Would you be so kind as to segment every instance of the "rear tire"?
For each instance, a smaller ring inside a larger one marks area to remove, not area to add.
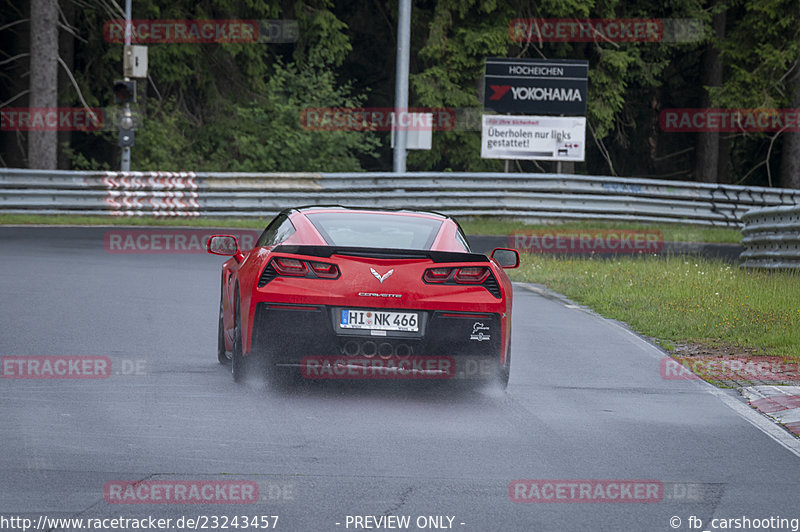
[[[226,350],[224,335],[223,306],[222,297],[221,294],[219,311],[218,332],[218,360],[220,364],[225,364],[229,363],[231,359],[229,357]]]
[[[497,376],[496,380],[502,390],[506,389],[508,384],[510,375],[511,355],[511,342],[509,338],[509,345],[506,353],[506,357],[505,364],[499,367]]]
[[[244,356],[243,351],[243,341],[241,325],[240,302],[238,292],[237,292],[235,305],[234,332],[233,350],[231,360],[231,370],[234,382],[241,382],[251,375],[260,378],[264,375],[265,364],[265,356],[255,349],[251,349],[249,356]]]
[[[241,382],[244,378],[246,371],[242,348],[241,318],[239,309],[240,305],[238,293],[237,292],[234,310],[234,320],[233,345],[231,361],[231,371],[234,382]]]

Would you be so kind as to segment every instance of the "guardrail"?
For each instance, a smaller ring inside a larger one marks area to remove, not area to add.
[[[800,269],[800,205],[794,206],[766,208],[752,210],[743,216],[744,226],[742,230],[743,236],[742,243],[745,248],[740,257],[741,266],[757,268],[792,269]]]
[[[740,227],[744,213],[756,207],[800,204],[800,190],[628,178],[549,174],[477,173],[290,173],[88,172],[0,169],[0,213],[143,215],[168,216],[269,217],[288,206],[315,204],[332,204],[433,210],[455,216],[509,217],[531,222],[559,220],[596,220],[695,224]]]

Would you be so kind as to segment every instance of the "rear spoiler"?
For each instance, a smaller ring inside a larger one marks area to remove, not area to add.
[[[374,258],[379,259],[429,259],[436,263],[465,262],[489,262],[487,255],[464,252],[436,251],[432,250],[391,249],[381,248],[324,246],[294,245],[279,245],[272,249],[273,253],[284,253],[328,258],[334,255],[339,255]]]

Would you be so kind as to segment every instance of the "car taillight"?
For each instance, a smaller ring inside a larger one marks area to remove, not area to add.
[[[442,283],[448,280],[452,272],[452,268],[433,268],[425,271],[423,275],[423,280],[428,283]]]
[[[458,267],[438,267],[425,270],[422,278],[425,283],[430,284],[456,285],[459,284],[480,285],[488,291],[496,298],[501,298],[501,291],[496,279],[492,274],[490,268],[485,266],[460,266]]]
[[[279,275],[304,277],[309,273],[305,263],[301,260],[282,257],[277,257],[273,259],[273,267]]]
[[[460,267],[454,275],[454,282],[462,284],[480,284],[487,278],[490,272],[488,268],[484,267]]]
[[[334,264],[325,263],[321,262],[309,262],[310,266],[313,271],[318,277],[328,279],[334,279],[339,276],[339,272],[338,267]]]

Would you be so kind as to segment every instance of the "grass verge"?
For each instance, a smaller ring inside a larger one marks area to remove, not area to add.
[[[674,350],[676,344],[690,343],[708,348],[723,346],[747,352],[800,359],[800,272],[751,271],[722,261],[678,256],[634,256],[611,259],[561,258],[538,255],[523,255],[522,266],[517,270],[510,270],[512,278],[517,281],[541,283],[604,316],[622,321],[641,334],[654,338],[668,350]]]

